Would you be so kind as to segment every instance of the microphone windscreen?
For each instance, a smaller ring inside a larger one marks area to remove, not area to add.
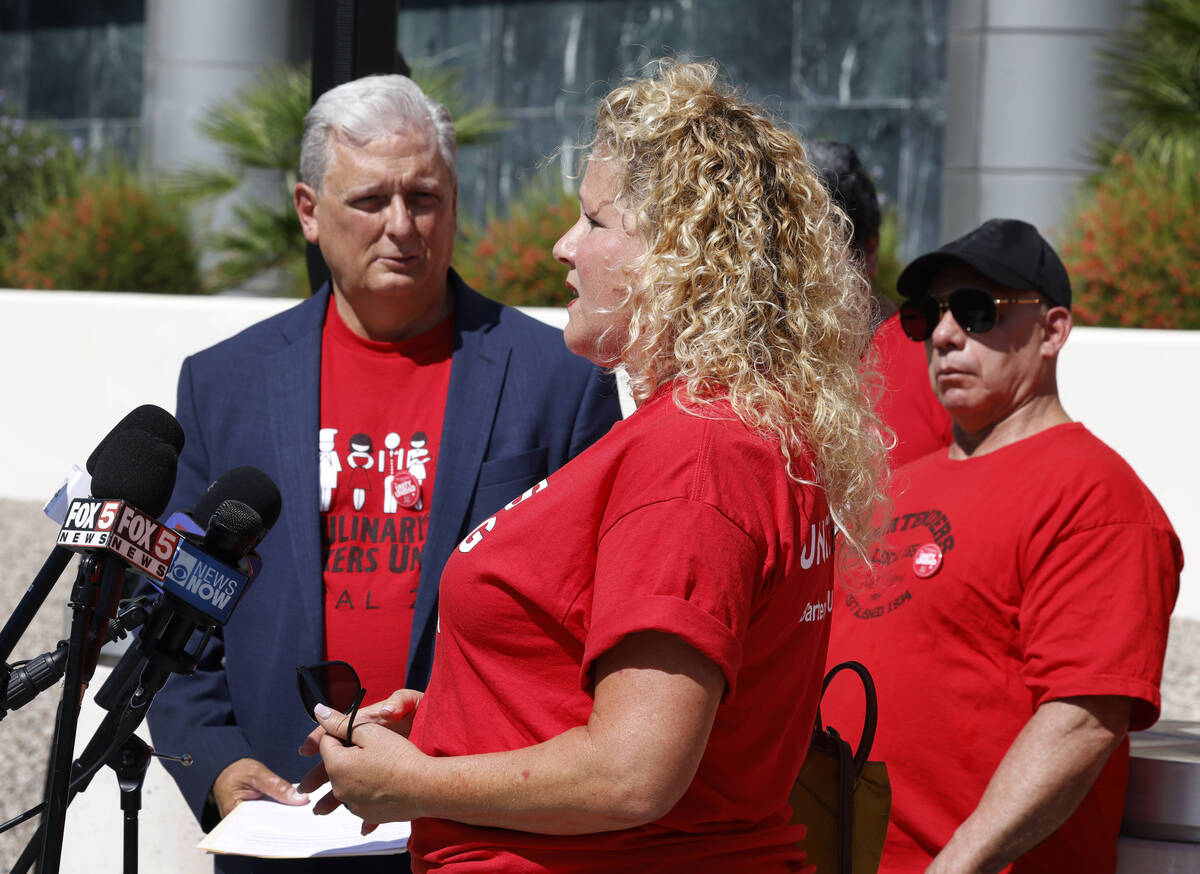
[[[130,430],[109,434],[93,454],[91,493],[95,498],[125,500],[144,513],[157,517],[164,512],[174,488],[177,470],[178,458],[176,450],[165,441],[144,430]]]
[[[247,504],[237,499],[229,499],[222,502],[211,515],[208,526],[210,530],[217,525],[237,536],[258,536],[265,528],[260,514]]]
[[[117,434],[129,431],[143,431],[160,439],[173,448],[176,456],[181,452],[185,441],[184,432],[176,419],[163,408],[151,404],[147,404],[135,408],[116,424],[100,442],[87,460],[86,469],[90,474],[95,475],[94,468],[97,458],[106,442]]]
[[[269,476],[258,469],[250,466],[239,466],[224,473],[199,497],[192,513],[193,520],[203,529],[207,529],[209,521],[218,507],[227,500],[235,500],[245,504],[259,515],[263,529],[270,529],[277,521],[281,508],[281,497],[276,486]]]
[[[263,526],[261,517],[255,510],[240,500],[229,499],[222,502],[212,514],[205,533],[204,546],[214,556],[234,566],[250,553],[266,533],[267,529]]]

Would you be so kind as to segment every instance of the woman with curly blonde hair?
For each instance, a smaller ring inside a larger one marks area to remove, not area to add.
[[[807,747],[820,692],[832,601],[834,525],[859,549],[865,548],[884,466],[884,445],[864,391],[863,363],[871,333],[869,295],[847,252],[845,228],[797,139],[718,81],[713,66],[663,62],[655,75],[614,89],[602,102],[589,163],[580,190],[581,218],[554,247],[574,293],[564,337],[569,349],[597,363],[627,368],[638,410],[578,458],[510,503],[465,538],[443,574],[434,672],[426,696],[407,689],[358,715],[351,748],[341,746],[348,718],[326,711],[305,749],[324,758],[301,788],[332,782],[322,813],[342,802],[367,822],[413,819],[410,847],[415,870],[498,871],[794,871],[805,867],[787,800]]]

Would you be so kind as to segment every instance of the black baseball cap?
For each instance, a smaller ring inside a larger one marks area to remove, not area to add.
[[[926,293],[934,274],[949,262],[964,262],[990,280],[1015,290],[1033,289],[1041,293],[1054,304],[1071,309],[1071,291],[1068,273],[1055,251],[1032,224],[1014,219],[991,219],[978,228],[911,262],[898,277],[897,288],[904,297],[912,297]]]

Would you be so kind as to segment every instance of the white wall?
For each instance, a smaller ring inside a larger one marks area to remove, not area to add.
[[[1193,381],[1200,372],[1200,331],[1160,331],[1093,328],[1074,328],[1060,359],[1059,372],[1060,395],[1070,417],[1085,423],[1094,434],[1122,454],[1162,504],[1183,544],[1185,567],[1175,615],[1200,620],[1200,400]]]
[[[48,500],[72,463],[82,464],[96,444],[124,414],[142,403],[153,403],[173,411],[176,376],[182,358],[294,303],[275,299],[17,291],[0,292],[0,496],[34,500]],[[1200,369],[1200,333],[1077,328],[1070,338],[1060,364],[1060,391],[1068,412],[1123,455],[1158,497],[1179,533],[1189,562],[1176,614],[1200,620],[1200,452],[1195,444],[1200,430],[1200,407],[1192,381]],[[560,328],[565,321],[562,310],[531,310],[532,314]]]
[[[82,465],[97,443],[122,416],[141,404],[152,403],[174,411],[175,387],[182,358],[296,302],[276,299],[34,291],[0,291],[0,496],[48,500],[72,463]]]

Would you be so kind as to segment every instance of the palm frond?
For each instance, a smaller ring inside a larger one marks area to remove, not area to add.
[[[1105,68],[1101,79],[1111,98],[1114,119],[1120,131],[1094,144],[1094,157],[1098,164],[1106,167],[1117,152],[1124,152],[1166,168],[1175,168],[1185,179],[1200,166],[1200,0],[1151,0],[1139,10],[1139,21],[1111,47],[1101,53]]]
[[[510,123],[493,104],[471,105],[464,94],[461,85],[461,72],[453,68],[429,68],[417,66],[413,69],[412,78],[430,98],[446,106],[454,122],[457,142],[460,146],[477,144],[488,140],[510,127]]]
[[[258,80],[230,100],[220,102],[210,109],[199,125],[201,133],[224,146],[233,162],[238,166],[286,170],[293,170],[299,164],[299,152],[304,118],[309,108],[310,78],[306,68],[279,67],[269,70]]]
[[[181,171],[164,176],[160,181],[161,188],[168,194],[190,200],[208,199],[220,196],[236,189],[242,183],[242,174],[231,169],[195,164]]]
[[[274,209],[259,203],[236,206],[234,223],[229,229],[216,235],[212,242],[213,247],[223,255],[214,270],[214,281],[220,288],[239,284],[268,270],[279,267],[290,268],[295,261],[303,262],[305,253],[304,240],[296,213],[289,209]]]

